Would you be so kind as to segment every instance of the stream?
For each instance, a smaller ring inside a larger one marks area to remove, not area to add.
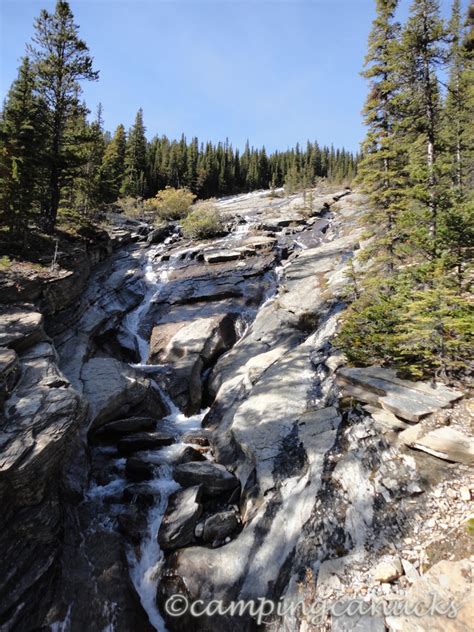
[[[153,378],[167,367],[148,363],[149,341],[141,334],[142,324],[151,303],[160,303],[160,296],[174,270],[193,264],[193,248],[179,248],[161,259],[173,245],[176,236],[169,236],[162,244],[149,247],[142,256],[143,280],[146,287],[142,302],[122,319],[121,328],[134,340],[140,361],[136,363],[130,363],[131,367],[146,374],[152,381],[170,412],[156,423],[160,431],[171,434],[174,438],[174,444],[157,449],[138,452],[134,455],[154,467],[153,479],[146,482],[146,486],[154,494],[155,502],[148,510],[146,533],[139,546],[127,546],[127,557],[131,578],[152,626],[159,632],[166,632],[165,623],[156,605],[156,593],[165,556],[159,545],[157,535],[171,495],[181,487],[172,477],[173,466],[186,447],[200,447],[182,441],[182,436],[186,433],[199,431],[208,407],[188,417],[184,414],[165,391]],[[99,447],[94,448],[103,455],[111,457],[118,475],[113,481],[103,486],[93,483],[87,495],[89,501],[98,502],[103,508],[109,498],[115,500],[126,488],[125,467],[126,459],[117,457],[114,448]],[[267,306],[277,296],[278,282],[284,266],[278,266],[263,274],[266,288],[260,305],[256,308],[242,308],[240,318],[236,323],[237,339],[234,347],[243,340],[259,310]],[[211,249],[232,249],[233,245],[242,242],[248,234],[255,221],[247,214],[229,235],[213,241]],[[120,508],[111,504],[111,514],[102,521],[102,526],[113,529],[113,516],[120,512]],[[213,459],[208,448],[206,455],[209,461]]]

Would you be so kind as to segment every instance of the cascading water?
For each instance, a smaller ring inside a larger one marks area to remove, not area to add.
[[[181,487],[172,477],[173,466],[187,445],[181,441],[186,432],[199,430],[206,410],[187,418],[155,381],[163,401],[167,404],[169,414],[159,422],[159,430],[174,436],[175,441],[172,446],[136,453],[139,459],[154,466],[154,478],[145,484],[153,493],[155,502],[148,512],[147,532],[138,549],[129,546],[127,554],[131,578],[151,623],[159,632],[166,632],[165,623],[156,605],[156,593],[165,556],[159,545],[157,535],[167,507],[169,497]],[[152,380],[160,366],[148,364],[149,342],[142,336],[141,327],[151,302],[159,302],[161,293],[174,269],[191,262],[196,252],[195,248],[184,248],[171,252],[165,260],[160,260],[172,238],[168,238],[164,243],[150,249],[144,260],[144,279],[146,289],[142,302],[123,319],[122,327],[135,342],[140,362],[132,367],[147,373]],[[279,269],[265,273],[266,292],[258,309],[243,308],[237,327],[238,344],[246,335],[259,309],[264,309],[278,292]],[[127,485],[124,473],[125,459],[116,459],[115,463],[119,474],[118,478],[103,487],[95,485],[89,490],[88,499],[99,499],[124,491]],[[228,247],[245,239],[255,221],[247,214],[231,234],[213,243],[214,248]]]

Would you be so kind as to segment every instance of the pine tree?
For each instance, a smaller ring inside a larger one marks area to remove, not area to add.
[[[24,237],[29,221],[40,208],[44,172],[42,162],[44,158],[45,131],[44,105],[35,93],[35,79],[29,59],[25,56],[19,69],[18,78],[14,81],[6,99],[0,123],[0,210],[3,222],[10,227],[11,231]]]
[[[365,122],[368,128],[368,133],[363,146],[364,155],[358,168],[357,180],[369,197],[370,211],[365,218],[367,226],[371,226],[370,235],[375,237],[366,255],[376,259],[384,274],[393,275],[395,270],[397,241],[399,237],[396,219],[400,207],[401,193],[401,186],[399,174],[403,159],[396,131],[396,119],[397,77],[396,72],[398,25],[393,19],[399,0],[377,0],[377,13],[369,38],[369,49],[366,57],[363,75],[370,83],[369,94],[364,108]]]
[[[105,189],[105,183],[103,179],[102,165],[105,151],[105,144],[102,113],[102,105],[99,103],[96,119],[89,125],[85,120],[83,142],[82,164],[78,176],[75,178],[74,183],[76,190],[76,205],[83,214],[89,214],[96,209],[104,201]]]
[[[143,121],[143,110],[140,108],[136,116],[134,125],[129,132],[126,145],[125,160],[125,174],[121,189],[121,194],[137,197],[143,197],[146,187],[146,176],[147,166],[146,162],[147,150],[147,143],[145,135],[145,129]]]
[[[411,205],[411,217],[407,215],[409,225],[416,235],[416,242],[432,257],[436,257],[438,250],[438,227],[444,202],[444,193],[441,181],[441,126],[442,116],[439,82],[437,72],[447,59],[443,46],[446,40],[446,32],[444,24],[439,14],[439,4],[437,0],[417,0],[412,4],[410,16],[403,32],[400,54],[401,63],[400,76],[403,84],[402,101],[403,121],[406,145],[409,149],[409,161],[408,168],[412,186],[407,190],[408,196],[414,201]]]
[[[115,131],[113,138],[106,147],[104,152],[101,169],[101,178],[103,190],[103,198],[105,202],[113,202],[118,198],[125,173],[126,132],[123,125],[119,124]]]
[[[71,114],[77,106],[81,80],[97,80],[98,74],[92,67],[92,61],[85,43],[79,38],[78,27],[75,23],[69,4],[63,0],[59,0],[53,15],[43,9],[35,23],[36,32],[33,38],[33,45],[28,47],[35,65],[39,91],[48,108],[48,148],[47,165],[49,176],[48,197],[44,210],[44,224],[50,230],[54,227],[60,202],[64,173],[68,166],[64,153],[64,134]]]
[[[464,192],[467,168],[472,160],[472,143],[474,136],[472,129],[472,121],[474,116],[473,101],[471,82],[473,78],[472,73],[472,54],[465,45],[465,33],[462,22],[460,0],[454,0],[452,9],[452,13],[448,28],[448,36],[450,41],[449,58],[449,78],[445,112],[444,126],[449,155],[448,156],[448,166],[457,197],[462,198]]]

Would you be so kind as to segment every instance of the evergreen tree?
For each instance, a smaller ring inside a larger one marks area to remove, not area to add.
[[[83,146],[82,163],[80,171],[74,182],[76,190],[76,205],[83,214],[89,214],[99,206],[104,201],[105,191],[105,183],[103,177],[102,165],[105,151],[105,142],[103,126],[102,109],[102,105],[99,103],[96,119],[89,125],[86,120],[84,126]]]
[[[448,151],[448,164],[450,175],[458,197],[462,198],[464,192],[467,168],[472,161],[472,144],[474,137],[472,130],[472,121],[474,116],[473,101],[471,82],[473,78],[472,73],[472,54],[465,45],[465,34],[462,22],[460,0],[454,0],[452,9],[452,13],[448,28],[448,36],[450,41],[449,58],[449,78],[445,114],[444,126]]]
[[[125,175],[126,132],[123,125],[119,124],[115,131],[113,138],[106,147],[104,152],[101,169],[101,178],[103,190],[103,200],[106,202],[113,202],[118,198]]]
[[[413,231],[417,242],[431,257],[435,257],[438,250],[438,226],[440,219],[439,215],[445,201],[445,194],[442,186],[441,143],[442,106],[439,87],[438,71],[447,59],[443,46],[446,39],[446,32],[444,24],[440,17],[438,0],[417,0],[412,4],[410,16],[403,32],[401,48],[399,54],[402,61],[400,76],[403,84],[402,98],[403,102],[402,108],[405,142],[409,152],[409,161],[408,168],[411,186],[407,190],[408,197],[412,201],[410,211],[406,216],[409,228]]]
[[[145,135],[145,129],[143,121],[143,110],[140,108],[136,116],[134,125],[130,130],[127,139],[125,155],[125,174],[121,189],[121,194],[137,197],[143,197],[146,187],[146,176],[147,166],[146,162],[147,152],[147,143]]]
[[[29,49],[35,64],[39,93],[48,107],[48,152],[46,161],[48,172],[48,195],[44,210],[44,223],[49,230],[54,227],[60,202],[64,173],[68,166],[65,154],[65,131],[71,115],[77,106],[80,89],[79,80],[97,80],[98,74],[92,67],[92,61],[85,43],[79,38],[78,27],[75,23],[69,4],[63,0],[58,0],[54,15],[43,9],[35,23],[36,32],[33,38],[33,45]]]
[[[3,110],[0,125],[0,210],[3,222],[10,227],[11,231],[24,236],[30,217],[39,210],[41,200],[44,172],[42,164],[44,157],[45,130],[44,105],[35,93],[35,80],[29,59],[25,56],[19,69],[18,77],[13,83],[6,100]]]
[[[369,197],[370,210],[365,219],[371,235],[376,237],[367,251],[367,256],[376,257],[379,264],[390,275],[394,274],[396,259],[396,246],[399,235],[396,220],[400,206],[401,194],[400,170],[403,162],[403,158],[396,132],[397,121],[396,117],[397,79],[396,73],[398,24],[393,19],[399,0],[377,0],[377,13],[369,38],[369,47],[363,74],[370,82],[369,93],[364,110],[368,133],[363,146],[364,155],[358,168],[357,180]]]

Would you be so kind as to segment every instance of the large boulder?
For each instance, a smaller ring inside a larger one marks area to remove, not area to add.
[[[221,465],[207,461],[195,461],[176,465],[173,471],[173,478],[183,486],[187,487],[201,484],[206,494],[212,496],[231,491],[235,489],[238,485],[238,480]]]
[[[118,448],[120,453],[126,455],[143,450],[149,450],[170,445],[174,442],[174,437],[168,433],[158,432],[139,432],[123,437],[118,443]]]
[[[83,393],[90,406],[90,427],[92,431],[112,420],[130,414],[138,413],[151,414],[157,419],[162,417],[166,414],[167,410],[158,393],[153,387],[149,379],[141,375],[130,366],[117,360],[110,358],[95,357],[89,360],[83,367],[81,373],[81,379],[83,383]]]
[[[202,400],[202,375],[205,369],[212,365],[225,351],[232,347],[236,340],[235,317],[231,315],[220,314],[187,322],[175,322],[156,325],[153,329],[150,346],[149,364],[166,364],[171,366],[173,370],[170,380],[169,391],[173,399],[187,412],[191,414],[196,412],[200,409]]]
[[[158,537],[158,542],[163,550],[171,550],[183,547],[188,545],[194,540],[194,530],[198,520],[202,512],[201,495],[201,487],[198,485],[182,490],[180,490],[170,496],[167,509],[159,530]]]
[[[341,368],[337,374],[337,379],[345,394],[353,397],[361,401],[384,409],[407,421],[416,422],[427,415],[446,407],[463,397],[463,393],[447,387],[439,383],[433,385],[423,382],[414,382],[399,379],[394,370],[377,367],[369,367],[365,368]]]
[[[235,510],[229,510],[227,511],[219,512],[207,518],[204,523],[202,537],[203,541],[207,543],[221,542],[225,542],[226,538],[230,537],[239,529],[241,524],[240,517]]]
[[[156,427],[157,421],[152,417],[131,417],[124,419],[120,419],[107,423],[100,427],[96,434],[97,437],[101,439],[117,439],[125,435],[136,432],[142,432],[153,431]]]

